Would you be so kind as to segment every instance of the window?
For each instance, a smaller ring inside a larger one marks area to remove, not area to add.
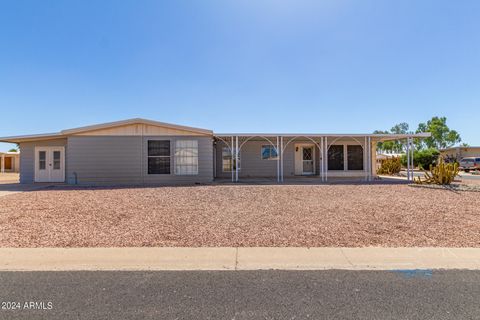
[[[170,140],[148,140],[148,174],[170,174]]]
[[[328,150],[328,170],[344,170],[344,146],[342,145],[332,145]]]
[[[225,172],[231,172],[233,166],[233,171],[237,170],[236,169],[236,162],[234,158],[232,162],[232,154],[230,148],[226,147],[222,147],[222,171]],[[241,167],[241,155],[239,152],[238,159],[238,168],[240,171]]]
[[[46,168],[46,151],[39,151],[39,170],[45,170]]]
[[[175,175],[198,175],[198,140],[177,140],[175,148]]]
[[[60,160],[61,161],[60,151],[54,151],[53,154],[53,169],[56,170],[60,170],[61,164]]]
[[[347,165],[348,170],[363,170],[363,160],[364,162],[363,154],[363,150],[362,146],[358,145],[349,145],[348,144],[347,149],[348,167]]]
[[[271,145],[263,145],[261,151],[261,156],[263,160],[276,160],[278,157],[277,151],[275,147]]]

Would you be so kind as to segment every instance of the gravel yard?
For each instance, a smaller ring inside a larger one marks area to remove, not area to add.
[[[9,195],[0,198],[0,247],[36,247],[187,246],[341,246],[350,247],[373,246],[425,246],[480,247],[480,194],[476,192],[459,192],[444,190],[411,187],[406,185],[361,185],[303,185],[289,186],[267,185],[221,185],[186,187],[132,188],[109,189],[105,188],[63,189],[56,188]]]

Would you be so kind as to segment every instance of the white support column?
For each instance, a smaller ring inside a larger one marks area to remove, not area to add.
[[[368,173],[368,181],[372,181],[372,137],[368,137]]]
[[[5,169],[5,157],[3,154],[1,157],[1,165],[0,172],[3,173],[4,173]]]
[[[327,182],[328,180],[328,137],[325,137],[324,149],[325,159],[324,170],[325,168],[325,177],[324,181]]]
[[[410,138],[407,138],[407,144],[406,148],[407,156],[407,181],[410,181]]]
[[[319,152],[320,158],[320,172],[321,180],[323,183],[324,179],[324,160],[323,143],[323,137],[321,137],[320,142],[320,148]]]
[[[281,175],[281,182],[285,181],[284,180],[284,158],[283,160],[284,153],[284,149],[283,136],[281,136],[280,139],[281,140],[280,145],[281,143],[280,151],[280,155],[281,163],[280,167]]]
[[[238,182],[239,180],[238,176],[239,166],[238,167],[239,161],[239,144],[238,137],[237,135],[235,141],[236,139],[235,145],[236,143],[235,152],[235,181]]]
[[[365,181],[368,181],[368,152],[367,148],[368,140],[367,136],[365,136],[364,141],[364,145],[363,149],[364,153],[364,175]]]
[[[280,150],[279,140],[279,136],[277,136],[276,143],[277,161],[277,182],[280,182],[280,155],[279,148]]]
[[[231,140],[231,178],[233,183],[234,181],[234,173],[235,175],[234,168],[234,161],[235,157],[234,144],[234,138],[232,135]]]
[[[410,138],[411,144],[411,176],[412,182],[414,179],[414,147],[413,138]]]

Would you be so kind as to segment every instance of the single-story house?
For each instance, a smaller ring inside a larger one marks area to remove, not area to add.
[[[462,146],[458,146],[456,147],[452,147],[440,150],[440,154],[443,158],[450,159],[458,161],[465,157],[480,157],[480,147]]]
[[[20,164],[20,156],[19,152],[0,152],[0,171],[1,173],[8,172],[19,172]]]
[[[0,142],[18,143],[20,147],[20,183],[51,182],[92,185],[105,184],[163,184],[186,183],[209,183],[216,179],[226,179],[234,181],[251,178],[270,178],[280,182],[290,178],[306,176],[324,181],[338,177],[373,179],[376,174],[376,143],[383,141],[404,139],[412,142],[414,138],[428,137],[429,133],[399,135],[387,134],[282,134],[240,133],[218,134],[210,130],[196,128],[142,119],[132,119],[65,130],[55,133],[0,138]]]

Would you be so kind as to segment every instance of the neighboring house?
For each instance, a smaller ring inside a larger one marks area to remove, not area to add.
[[[440,156],[447,159],[451,159],[459,161],[463,158],[466,157],[480,157],[480,147],[472,147],[456,146],[458,147],[453,147],[440,150]]]
[[[19,172],[20,166],[20,153],[18,152],[0,152],[0,171],[1,173],[6,172]]]
[[[140,119],[121,121],[65,130],[58,133],[0,138],[0,142],[19,143],[21,152],[20,161],[20,183],[47,182],[65,182],[69,184],[150,184],[205,183],[224,178],[236,181],[245,178],[273,178],[280,182],[285,178],[309,176],[325,181],[332,177],[363,178],[370,181],[376,174],[376,143],[382,141],[429,137],[428,133],[404,135],[376,134],[216,134],[208,130]]]

